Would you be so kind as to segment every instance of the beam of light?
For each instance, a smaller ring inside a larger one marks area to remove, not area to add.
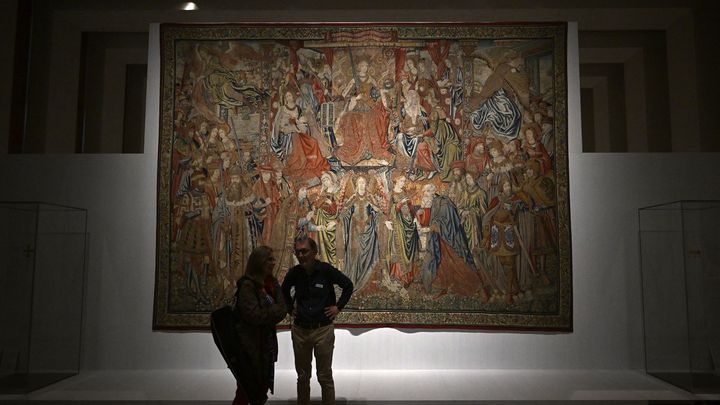
[[[190,11],[196,10],[198,9],[197,5],[193,2],[186,2],[181,5],[181,9],[183,10]]]

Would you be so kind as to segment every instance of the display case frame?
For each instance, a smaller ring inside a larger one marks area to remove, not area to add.
[[[647,373],[693,393],[720,393],[720,236],[715,232],[720,225],[720,201],[684,200],[638,209],[643,301],[645,364]]]
[[[25,394],[79,373],[80,369],[85,296],[88,233],[87,232],[87,209],[40,202],[0,202],[0,321],[3,326],[0,330],[0,395]]]

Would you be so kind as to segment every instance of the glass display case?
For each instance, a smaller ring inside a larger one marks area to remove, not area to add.
[[[0,326],[0,394],[21,394],[29,392],[78,373],[80,366],[80,354],[86,272],[87,210],[44,203],[28,202],[0,202]]]
[[[639,209],[639,218],[646,368],[647,373],[694,393],[720,393],[720,201],[680,201]]]

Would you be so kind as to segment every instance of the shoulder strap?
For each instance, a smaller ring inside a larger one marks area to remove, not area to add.
[[[253,282],[250,278],[246,276],[243,276],[237,281],[236,286],[236,290],[234,295],[235,301],[233,308],[237,308],[237,302],[239,298],[239,295],[240,287],[243,283],[247,283],[248,282],[253,283]]]

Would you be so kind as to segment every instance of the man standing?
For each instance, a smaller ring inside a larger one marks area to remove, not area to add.
[[[353,284],[351,280],[330,264],[316,260],[317,246],[313,239],[306,237],[296,238],[294,245],[295,254],[300,264],[291,268],[283,280],[282,289],[288,308],[293,317],[292,335],[296,371],[298,375],[297,384],[298,404],[310,404],[310,384],[312,356],[315,355],[318,380],[322,389],[322,404],[335,404],[335,393],[332,372],[332,358],[335,338],[333,321],[349,300],[353,291]],[[343,290],[339,300],[336,299],[334,285],[338,285]],[[294,297],[290,293],[294,287]]]

